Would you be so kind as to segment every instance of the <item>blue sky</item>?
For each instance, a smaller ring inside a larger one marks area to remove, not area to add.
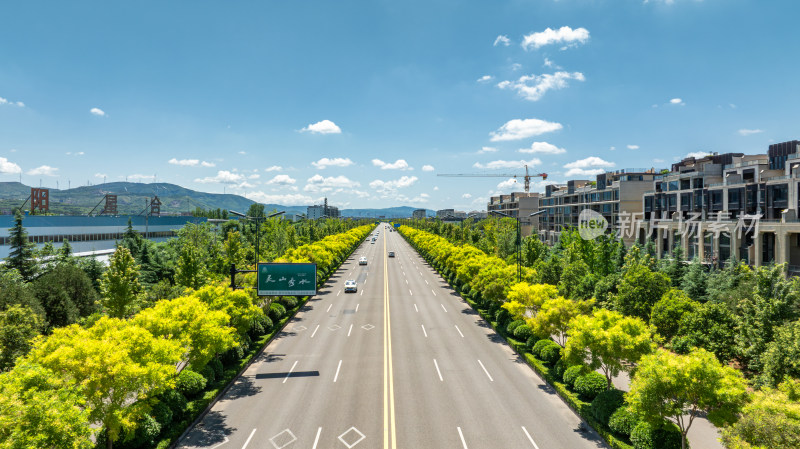
[[[168,182],[208,192],[234,192],[262,202],[304,206],[327,196],[331,204],[348,208],[408,205],[431,208],[483,209],[490,194],[522,189],[505,178],[442,178],[440,173],[520,173],[525,162],[554,182],[591,177],[600,169],[665,167],[690,153],[703,151],[763,153],[769,144],[799,138],[799,35],[796,25],[800,2],[727,0],[582,0],[270,1],[231,2],[4,2],[0,10],[0,180],[62,188],[111,181]]]

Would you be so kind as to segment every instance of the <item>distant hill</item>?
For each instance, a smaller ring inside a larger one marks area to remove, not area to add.
[[[74,215],[85,215],[101,202],[106,194],[117,194],[119,215],[138,214],[144,210],[150,198],[157,195],[162,202],[161,213],[174,214],[192,212],[195,208],[233,210],[246,213],[253,201],[238,195],[200,192],[169,183],[152,183],[112,182],[97,185],[85,186],[62,190],[50,189],[50,211],[57,214]],[[17,182],[0,182],[0,213],[6,213],[20,206],[30,194],[31,187]],[[405,218],[410,217],[416,208],[405,206],[380,209],[344,209],[339,212],[344,217],[370,217]],[[287,206],[276,204],[264,204],[266,211],[285,211],[290,214],[305,214],[308,206]],[[428,210],[428,214],[432,215],[433,211]],[[27,203],[26,210],[31,205]]]

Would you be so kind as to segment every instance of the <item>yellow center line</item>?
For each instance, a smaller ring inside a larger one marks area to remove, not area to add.
[[[396,449],[396,433],[393,380],[392,350],[391,343],[390,310],[388,278],[388,258],[386,248],[386,235],[384,232],[384,246],[383,250],[384,272],[384,304],[385,308],[384,321],[384,448],[389,449]]]

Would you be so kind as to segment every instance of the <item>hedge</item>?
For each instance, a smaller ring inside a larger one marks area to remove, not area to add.
[[[595,397],[591,404],[591,413],[594,418],[605,425],[609,425],[609,421],[611,417],[618,409],[624,405],[624,392],[614,388],[602,392]]]
[[[601,374],[595,371],[591,371],[578,377],[575,381],[575,391],[588,400],[593,400],[599,394],[607,390],[607,379]]]

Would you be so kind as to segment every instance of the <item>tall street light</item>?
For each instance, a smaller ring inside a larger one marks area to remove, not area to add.
[[[256,239],[255,260],[255,264],[257,270],[258,268],[259,259],[260,237],[260,223],[265,220],[285,213],[285,211],[278,212],[265,216],[251,217],[236,211],[230,210],[229,209],[229,213],[233,214],[242,218],[256,222]]]
[[[515,219],[517,224],[517,232],[515,245],[516,247],[517,281],[518,283],[521,282],[521,241],[520,222],[520,218],[501,211],[489,211],[490,214],[492,214]],[[541,214],[545,212],[545,210],[539,210],[541,211],[534,212],[528,215],[530,217],[536,216]]]

